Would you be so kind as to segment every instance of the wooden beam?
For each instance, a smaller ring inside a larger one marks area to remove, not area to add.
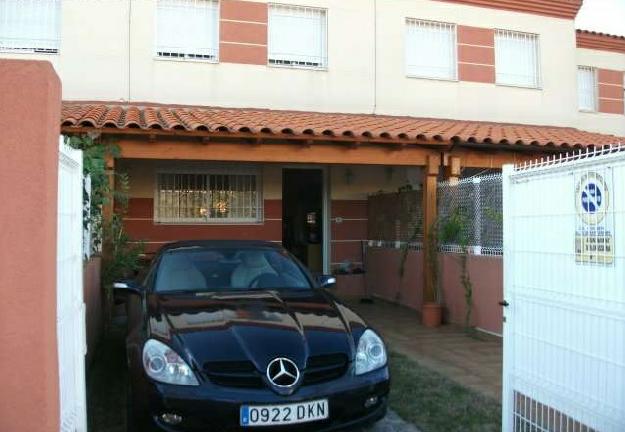
[[[294,134],[284,134],[241,132],[207,131],[203,130],[195,131],[128,128],[124,129],[114,128],[101,128],[70,126],[61,126],[61,133],[68,135],[83,134],[96,132],[105,135],[128,136],[144,136],[152,134],[159,137],[182,138],[199,138],[208,137],[215,139],[232,141],[233,140],[239,141],[247,139],[260,140],[264,142],[271,141],[304,141],[314,143],[326,143],[331,142],[344,143],[359,142],[365,144],[378,144],[383,145],[394,144],[402,146],[416,145],[443,148],[449,147],[450,142],[430,139],[391,138],[359,136]]]
[[[191,141],[161,138],[156,143],[150,143],[143,139],[125,139],[115,141],[121,150],[120,158],[137,159],[162,159],[251,162],[261,162],[338,164],[364,164],[377,165],[420,166],[425,165],[428,156],[433,155],[438,158],[439,153],[434,150],[416,146],[408,146],[398,151],[395,146],[362,145],[356,150],[342,144],[318,144],[311,146],[304,146],[298,143],[286,144],[266,144],[251,146],[246,143],[224,143],[211,141],[211,145],[203,145],[196,141]]]
[[[115,178],[115,158],[108,153],[105,158],[105,163],[106,173],[108,178],[109,186],[111,193],[109,199],[109,201],[102,206],[102,218],[104,222],[109,222],[113,216],[114,210],[114,200]]]
[[[436,289],[433,278],[434,272],[430,265],[431,261],[431,254],[436,254],[439,252],[431,249],[429,240],[431,235],[437,235],[434,231],[436,229],[435,224],[437,216],[437,183],[439,171],[440,159],[440,154],[428,156],[424,174],[423,189],[423,257],[424,261],[423,270],[423,287],[424,303],[429,303],[437,301],[436,294]]]
[[[534,152],[523,152],[507,150],[497,150],[457,147],[446,155],[449,162],[454,157],[460,158],[462,167],[469,168],[486,168],[501,169],[504,164],[515,164],[546,156],[545,153],[537,150]]]

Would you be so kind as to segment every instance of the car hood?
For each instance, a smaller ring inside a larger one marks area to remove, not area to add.
[[[278,357],[287,357],[303,369],[311,356],[344,354],[350,362],[355,354],[355,342],[366,328],[363,320],[346,306],[324,290],[269,290],[247,292],[191,295],[173,295],[151,294],[147,298],[149,319],[148,328],[150,335],[167,341],[188,361],[201,370],[210,362],[233,362],[250,361],[260,371],[265,370],[269,362]]]

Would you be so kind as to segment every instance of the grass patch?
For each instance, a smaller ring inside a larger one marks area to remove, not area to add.
[[[499,402],[458,384],[444,376],[432,370],[425,368],[415,361],[403,355],[391,352],[389,356],[389,361],[392,378],[390,401],[391,407],[405,420],[414,424],[424,432],[458,432],[474,431],[484,432],[501,430],[501,406]]]

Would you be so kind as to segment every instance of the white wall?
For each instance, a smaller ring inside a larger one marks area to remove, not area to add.
[[[540,124],[573,125],[576,109],[576,76],[573,66],[575,62],[575,35],[573,21],[485,8],[480,8],[437,1],[421,0],[395,0],[380,3],[378,23],[379,44],[378,69],[378,111],[388,113],[432,117]],[[543,89],[529,89],[499,86],[492,84],[442,81],[410,78],[406,77],[404,69],[404,22],[406,17],[440,21],[476,27],[505,29],[540,34],[540,41]]]
[[[602,58],[603,54],[584,53],[590,50],[575,50],[574,21],[430,0],[377,0],[377,49],[374,43],[374,0],[281,0],[281,3],[303,4],[328,8],[329,31],[329,65],[326,71],[234,64],[162,60],[154,59],[154,26],[155,0],[63,0],[61,53],[57,55],[37,55],[0,53],[0,57],[37,58],[51,61],[63,80],[63,99],[147,102],[212,106],[263,108],[406,115],[428,117],[568,126],[625,135],[625,127],[617,116],[580,115],[577,110],[576,66],[584,57]],[[404,67],[404,23],[406,17],[429,19],[487,28],[500,28],[538,33],[541,41],[542,89],[526,89],[467,82],[449,82],[405,77]],[[605,62],[613,68],[625,69],[625,61],[617,62],[605,58]]]
[[[625,137],[625,115],[602,113],[577,112],[577,127],[586,130],[598,132],[606,132],[614,134],[618,136]],[[604,69],[625,71],[625,54],[613,52],[592,50],[582,48],[578,48],[576,52],[576,59],[577,65],[584,66],[590,66]]]
[[[153,44],[155,4],[154,0],[134,0],[132,10],[132,27],[131,100],[141,101],[234,107],[250,107],[323,111],[368,112],[372,107],[373,60],[372,53],[373,33],[368,26],[372,21],[372,9],[362,0],[306,0],[305,4],[328,8],[329,67],[327,71],[236,64],[159,60],[155,60]],[[279,3],[303,4],[301,1],[286,0]],[[357,30],[348,23],[364,23]]]

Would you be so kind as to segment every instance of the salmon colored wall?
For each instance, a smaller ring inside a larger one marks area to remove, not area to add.
[[[331,217],[331,263],[333,268],[345,262],[349,262],[355,267],[362,267],[363,261],[362,242],[367,239],[367,200],[332,200]]]
[[[368,293],[389,301],[399,303],[420,311],[423,300],[423,293],[422,289],[423,255],[421,251],[409,251],[406,259],[404,276],[400,279],[399,272],[400,260],[402,252],[400,249],[382,248],[368,248],[366,260],[366,276],[365,285]]]
[[[101,282],[101,257],[95,256],[83,264],[83,286],[84,300],[86,307],[86,313],[87,365],[90,365],[96,348],[103,331],[102,297]]]
[[[468,256],[469,275],[473,285],[473,308],[471,325],[496,334],[502,334],[503,313],[502,307],[497,303],[503,299],[503,261],[501,257],[483,256]],[[455,254],[441,254],[440,265],[441,284],[443,289],[443,298],[446,309],[446,321],[460,324],[464,324],[465,305],[464,290],[460,282],[460,273],[459,256]]]
[[[399,276],[399,269],[402,250],[390,248],[368,248],[366,262],[365,286],[368,293],[389,301],[399,303],[412,308],[420,313],[422,304],[423,255],[421,251],[409,251],[405,264],[405,273],[402,280]],[[473,318],[471,324],[479,329],[498,334],[502,334],[502,307],[497,303],[503,299],[503,262],[501,257],[477,256],[468,256],[469,273],[473,284]],[[460,270],[457,254],[440,254],[440,265],[441,285],[445,310],[445,322],[463,324],[465,309],[464,291],[460,283]]]
[[[56,322],[57,176],[61,88],[60,81],[49,62],[16,60],[0,60],[0,146],[2,153],[0,160],[0,243],[3,247],[0,253],[0,368],[2,375],[2,390],[0,394],[0,431],[15,432],[57,432],[59,428],[59,388]]]

